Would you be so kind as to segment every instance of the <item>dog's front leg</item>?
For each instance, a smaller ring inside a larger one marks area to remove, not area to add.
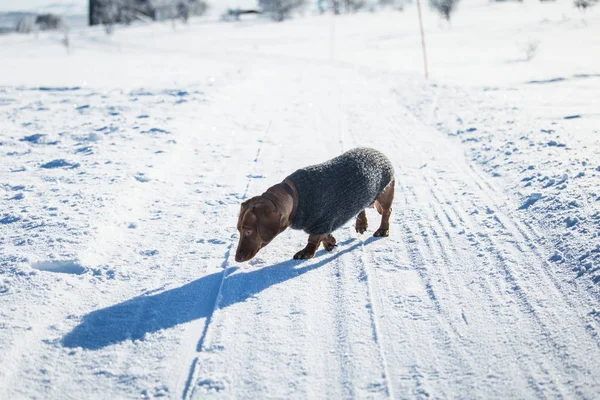
[[[313,258],[320,245],[323,238],[328,235],[310,235],[308,239],[308,243],[304,249],[296,253],[293,258],[296,259],[306,259]]]

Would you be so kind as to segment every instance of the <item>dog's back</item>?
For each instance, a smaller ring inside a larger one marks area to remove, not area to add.
[[[371,148],[355,148],[335,158],[323,163],[299,169],[288,177],[296,186],[298,193],[298,208],[292,228],[301,229],[310,234],[324,234],[333,232],[355,216],[362,210],[371,205],[390,183],[395,178],[392,163],[383,153]]]

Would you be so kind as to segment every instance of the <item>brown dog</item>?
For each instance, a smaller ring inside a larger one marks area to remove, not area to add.
[[[289,227],[293,227],[300,200],[297,186],[291,178],[293,174],[282,182],[271,187],[263,194],[252,198],[242,203],[237,225],[240,236],[235,258],[237,262],[247,261],[253,258],[259,250],[268,244],[279,234]],[[379,228],[375,231],[374,236],[379,237],[389,236],[389,223],[394,195],[394,185],[393,172],[390,162],[385,158],[386,167],[391,173],[376,175],[379,181],[384,180],[380,187],[385,187],[380,193],[370,198],[369,203],[364,203],[360,209],[353,211],[353,215],[357,215],[355,225],[356,232],[363,234],[369,226],[364,206],[375,207],[382,216]],[[336,245],[336,240],[330,233],[339,226],[348,220],[340,221],[332,229],[314,233],[307,229],[302,228],[309,233],[308,243],[305,248],[294,255],[294,259],[307,259],[313,257],[321,244],[330,252]],[[351,187],[346,191],[336,188],[335,193],[339,192],[346,196],[357,186],[356,181],[370,179],[359,174],[358,178],[351,175],[346,182],[342,180],[345,185]],[[325,216],[336,211],[332,210],[318,210],[319,215]],[[357,162],[365,165],[364,157]],[[379,152],[374,155],[385,157]],[[363,150],[375,152],[372,148]],[[313,193],[311,198],[318,197]],[[346,169],[352,170],[352,165]],[[340,179],[336,180],[339,186]],[[369,168],[374,166],[366,164]]]

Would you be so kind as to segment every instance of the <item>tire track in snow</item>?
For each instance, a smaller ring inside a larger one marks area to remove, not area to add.
[[[438,314],[440,311],[440,304],[433,290],[425,267],[425,263],[420,251],[420,247],[410,246],[410,250],[411,264],[418,266],[416,270],[429,299]],[[370,277],[371,273],[364,255],[365,249],[363,246],[362,267],[368,277],[367,284],[370,295],[372,307],[372,319],[375,323],[382,317],[377,317],[377,310],[382,301],[379,297],[381,293],[378,284],[378,280]],[[388,339],[380,333],[378,333],[379,351],[384,362],[386,372],[387,384],[392,399],[395,392],[389,379],[397,378],[392,375],[388,366],[389,362],[385,356]],[[410,370],[410,380],[415,383],[414,388],[413,395],[424,396],[428,396],[427,384],[421,380],[423,376],[416,364]],[[404,144],[399,141],[400,137],[394,134],[382,137],[380,141],[385,142],[388,155],[395,154],[394,150],[403,148]],[[450,335],[449,337],[441,327],[434,331],[434,340],[441,352],[449,350],[443,343],[451,343]],[[397,182],[402,182],[403,168],[396,164],[397,174]],[[409,237],[408,242],[417,243],[411,231],[408,231]],[[382,246],[384,242],[389,246],[394,237],[381,241]],[[396,215],[393,214],[396,221],[400,218],[395,204]],[[397,189],[397,194],[404,191],[401,184]],[[383,331],[378,325],[374,325],[374,329],[379,332]],[[375,253],[371,252],[367,252],[372,260],[377,251]],[[458,354],[454,352],[456,358],[458,359]],[[385,108],[381,103],[380,108]],[[403,358],[404,363],[408,361]],[[404,393],[403,389],[399,393]],[[397,197],[395,203],[399,200]]]
[[[219,305],[219,301],[221,297],[224,282],[229,272],[229,261],[231,250],[235,244],[234,237],[232,237],[224,255],[224,260],[221,266],[223,271],[219,279],[219,286],[215,297],[205,322],[205,324],[196,346],[196,353],[200,353],[204,351],[204,344],[214,314]],[[198,356],[196,356],[192,362],[192,364],[189,369],[189,375],[183,390],[182,397],[183,400],[189,399],[193,394],[192,386],[196,379],[196,365],[198,362]],[[264,132],[263,136],[259,141],[259,145],[253,161],[254,165],[258,162],[263,145],[271,127],[272,120],[270,120]],[[248,195],[250,185],[255,178],[250,178],[248,181],[242,196],[242,200],[246,199]]]
[[[367,253],[363,239],[359,236],[360,250],[360,255],[356,264],[358,275],[349,279],[358,279],[364,283],[365,291],[367,302],[365,306],[368,311],[369,321],[371,332],[371,337],[376,346],[383,374],[382,378],[384,382],[385,393],[388,398],[395,398],[390,382],[390,377],[388,365],[382,343],[382,337],[378,325],[379,316],[374,298],[373,282],[367,260]],[[347,137],[349,135],[353,146],[357,146],[360,142],[352,132],[349,132],[348,118],[345,104],[346,104],[344,97],[342,93],[343,87],[338,83],[336,89],[338,98],[336,102],[336,122],[337,132],[339,136],[340,153],[346,151]],[[336,324],[337,331],[340,338],[340,326],[344,319],[343,307],[344,299],[341,290],[342,273],[347,270],[349,266],[342,260],[336,261],[336,290],[338,302]],[[347,394],[347,397],[354,397],[357,395],[353,391]],[[342,371],[345,371],[346,362],[342,362]],[[343,263],[345,268],[340,268]]]
[[[155,236],[143,234],[140,238],[140,230],[127,228],[126,221],[147,221],[148,225],[153,224],[152,218],[154,211],[154,199],[161,198],[162,204],[167,203],[171,206],[188,193],[189,189],[184,182],[191,177],[179,171],[173,161],[176,156],[180,162],[193,157],[192,144],[181,138],[179,147],[173,148],[171,154],[153,159],[153,174],[160,186],[132,183],[126,179],[115,188],[111,188],[111,192],[103,195],[115,196],[112,206],[104,208],[95,215],[94,227],[96,231],[85,248],[78,252],[78,257],[86,260],[84,264],[95,267],[101,265],[116,266],[121,273],[135,275],[136,271],[128,269],[129,264],[139,259],[138,250],[150,248],[145,245],[153,245]],[[19,351],[22,355],[10,371],[16,377],[26,369],[22,365],[32,363],[25,358],[30,354],[46,353],[51,355],[44,356],[52,360],[45,367],[50,371],[65,369],[61,355],[60,339],[42,340],[42,336],[28,339],[27,347],[31,350],[27,352]],[[155,234],[168,236],[182,234],[183,238],[175,247],[164,246],[171,251],[161,253],[158,257],[162,260],[166,260],[165,265],[176,265],[191,244],[192,221],[187,229],[177,231],[173,229]],[[95,310],[99,304],[106,303],[106,291],[99,302],[96,286],[91,285],[89,294],[78,298],[72,302],[77,306],[58,311],[58,315],[62,317],[81,310]],[[126,356],[118,353],[112,360],[111,368],[116,369],[132,361],[133,355]],[[123,291],[114,291],[112,287],[105,287],[116,300],[131,294],[131,288],[128,284]],[[134,332],[139,326],[146,304],[142,302],[137,312],[131,316],[139,322],[129,325]],[[152,276],[159,276],[163,279],[170,270],[165,267],[152,272]],[[41,335],[49,335],[42,326],[34,331]],[[15,387],[14,383],[6,383],[5,388]],[[176,219],[177,210],[173,210],[172,218]],[[82,348],[91,343],[78,343]],[[56,379],[53,384],[65,384]],[[165,196],[165,186],[169,188]],[[75,298],[77,292],[69,296]],[[194,221],[193,217],[185,219]],[[183,213],[192,212],[186,209]],[[28,375],[22,379],[30,379]],[[164,177],[170,178],[163,182]],[[85,326],[78,332],[83,332]],[[111,374],[105,374],[109,379]],[[141,167],[132,163],[136,168]]]
[[[389,119],[388,134],[378,138],[376,142],[385,142],[389,153],[402,167],[398,179],[400,186],[397,195],[405,197],[407,211],[393,214],[395,225],[405,224],[404,233],[411,261],[436,311],[427,317],[436,333],[432,336],[439,345],[437,352],[440,356],[438,371],[420,369],[417,364],[410,368],[412,380],[416,383],[413,395],[418,393],[446,397],[452,396],[451,386],[435,383],[432,377],[460,377],[462,384],[453,386],[476,393],[487,387],[488,394],[521,396],[527,386],[534,396],[567,396],[559,378],[562,372],[582,383],[594,369],[580,371],[559,354],[565,352],[556,345],[565,342],[563,334],[559,342],[546,341],[553,335],[551,330],[543,331],[531,311],[540,312],[539,306],[523,307],[511,288],[518,284],[534,303],[543,289],[523,284],[537,281],[520,266],[534,266],[544,281],[542,253],[518,254],[527,249],[519,244],[534,245],[531,235],[520,237],[509,225],[516,217],[507,218],[497,211],[492,217],[502,221],[495,225],[482,220],[482,214],[470,213],[475,204],[480,212],[486,210],[486,204],[493,210],[499,209],[477,196],[494,196],[493,192],[478,185],[479,181],[462,171],[460,167],[463,155],[452,151],[457,146],[417,120],[398,115],[397,111]],[[399,350],[391,352],[393,369],[406,364],[410,358],[402,356],[400,341],[386,340]],[[576,384],[570,395],[586,397],[595,382],[588,380],[581,391]],[[479,351],[483,344],[491,345],[490,353],[504,354],[501,362],[491,363],[488,354]],[[581,349],[593,344],[578,345],[567,337],[575,356],[583,361]],[[402,396],[405,386],[392,371],[395,394]],[[386,339],[399,321],[391,323],[388,317],[382,327]],[[486,365],[498,374],[484,377],[479,369]],[[515,263],[498,255],[508,247]],[[370,251],[377,260],[385,260],[384,252]],[[380,104],[379,115],[386,118],[386,104]],[[576,306],[561,310],[572,318]],[[474,242],[484,257],[479,257],[471,250]],[[386,287],[379,277],[386,275],[377,267],[377,282]],[[515,371],[506,363],[512,360],[521,370]],[[576,331],[586,323],[573,320]],[[506,385],[508,381],[521,382],[507,390]],[[520,323],[528,328],[521,332],[514,329]],[[462,227],[467,229],[466,236],[457,233]],[[429,337],[425,330],[416,332],[422,337]],[[486,331],[497,332],[498,336],[487,336]],[[564,290],[559,290],[558,298],[566,296]],[[377,302],[388,301],[383,293],[380,298]],[[473,233],[473,242],[467,240],[468,233]],[[547,357],[553,361],[538,364]],[[379,131],[385,131],[385,126],[378,125]],[[552,329],[562,325],[557,320]],[[472,307],[476,303],[483,311]],[[507,344],[499,342],[506,337]],[[551,375],[545,375],[549,366]],[[462,186],[455,186],[455,179]],[[534,329],[529,336],[527,329]],[[496,321],[488,320],[495,315]]]
[[[405,200],[405,206],[409,206],[409,210],[403,210],[404,217],[395,216],[396,223],[405,224],[406,241],[409,245],[409,251],[411,254],[412,265],[426,265],[432,262],[435,264],[438,257],[444,260],[444,265],[452,265],[445,247],[438,241],[444,237],[450,238],[450,232],[444,232],[440,235],[435,228],[429,228],[429,221],[439,221],[439,217],[434,213],[429,212],[429,218],[421,222],[420,214],[413,214],[410,210],[410,206],[421,204],[426,205],[425,210],[430,209],[436,203],[428,204],[426,192],[424,197],[418,195],[413,186],[404,188],[401,184],[399,194],[404,193],[410,195]],[[425,274],[427,270],[423,267],[416,267],[431,300],[436,304],[436,309],[447,321],[449,330],[441,334],[447,338],[441,342],[458,344],[464,341],[451,317],[445,312],[439,297],[434,291],[430,280]],[[450,281],[445,269],[436,271],[443,277],[440,281],[446,291],[449,289],[445,282]],[[427,248],[427,254],[431,255],[431,261],[427,261],[423,256],[421,252],[420,248]],[[416,224],[419,235],[415,235],[409,226],[412,223]],[[467,370],[472,370],[472,366],[468,367],[465,365],[458,370],[464,371]],[[461,319],[465,322],[464,309],[460,314]],[[412,243],[418,243],[416,237],[420,238],[421,244],[416,246]],[[431,182],[424,181],[429,184],[424,187],[432,186]],[[402,182],[405,178],[399,177],[399,182]],[[436,199],[441,205],[445,202]],[[430,236],[437,240],[429,240]],[[453,336],[448,336],[451,332]],[[446,354],[449,349],[445,349]],[[407,143],[402,145],[406,147]],[[410,212],[408,216],[405,213]]]
[[[362,235],[359,235],[361,253],[359,259],[359,270],[361,277],[360,279],[365,282],[366,292],[368,303],[367,305],[372,334],[372,338],[377,347],[383,372],[383,377],[387,398],[395,399],[393,387],[390,383],[391,377],[383,343],[384,339],[380,331],[379,324],[380,315],[377,310],[377,303],[374,298],[379,292],[376,281],[373,280],[370,265],[372,260],[367,261],[368,255]],[[343,112],[347,113],[341,87],[338,85],[339,94],[341,105],[338,111],[339,130],[341,139],[340,140],[342,147],[342,152],[346,150],[344,138],[347,134],[349,124],[347,116],[342,117]],[[360,145],[361,140],[357,139],[353,133],[349,132],[354,146]],[[366,240],[374,240],[372,238]]]
[[[435,237],[440,252],[438,253],[447,265],[455,265],[454,259],[464,259],[459,250],[450,238],[452,233],[441,220],[440,215],[447,216],[448,221],[452,221],[448,213],[442,205],[450,202],[450,197],[445,194],[443,198],[435,189],[439,189],[437,184],[426,178],[425,179],[429,184],[431,195],[435,201],[431,203],[432,217],[431,222],[439,226],[444,235],[439,235],[433,225],[430,225],[431,234]],[[527,359],[520,357],[520,352],[513,341],[506,344],[511,350],[512,356],[521,371],[519,378],[526,377],[532,388],[539,396],[543,396],[543,392],[537,384],[533,374],[533,367],[527,363]],[[450,206],[451,210],[455,212],[461,222],[461,227],[466,227],[466,231],[476,232],[476,227],[470,223],[466,222],[470,220],[466,215],[461,217],[456,207]],[[504,300],[492,291],[488,285],[479,285],[484,291],[487,298],[498,304],[502,304]],[[487,260],[486,265],[495,265],[493,260],[486,254],[483,259]],[[508,337],[512,334],[509,329],[503,328],[503,336]],[[494,309],[488,310],[499,319],[503,317]],[[466,323],[468,320],[464,310],[467,305],[462,309],[461,316]],[[510,275],[505,273],[505,280],[509,283],[514,280]],[[505,289],[495,284],[497,293],[500,293]],[[518,321],[510,321],[505,328],[518,323]],[[486,247],[485,251],[489,251],[492,247]],[[450,248],[450,252],[446,251],[446,247]],[[514,315],[519,315],[516,311]],[[475,355],[471,353],[471,358]]]
[[[514,292],[522,306],[521,313],[528,314],[533,316],[533,320],[528,320],[531,322],[535,321],[537,328],[540,332],[538,337],[543,338],[549,342],[549,350],[554,352],[554,356],[552,360],[559,359],[562,363],[562,368],[571,368],[565,348],[557,343],[554,339],[555,334],[548,330],[548,322],[543,319],[539,312],[539,307],[535,307],[529,298],[532,296],[540,298],[538,294],[539,289],[529,286],[527,291],[523,291],[522,289],[528,281],[521,278],[524,276],[531,276],[532,272],[518,271],[518,268],[510,268],[510,266],[518,267],[522,263],[516,262],[511,262],[506,257],[502,255],[502,252],[508,250],[511,258],[518,260],[523,257],[528,261],[524,264],[531,266],[538,265],[544,265],[544,262],[540,263],[540,259],[545,260],[539,252],[534,250],[535,246],[531,239],[522,230],[518,228],[518,219],[506,217],[502,212],[500,207],[492,201],[492,209],[496,210],[494,217],[500,227],[488,229],[488,233],[482,235],[478,235],[477,242],[485,243],[485,247],[484,254],[485,258],[489,260],[490,265],[495,265],[498,269],[502,271],[510,285],[512,283]],[[551,275],[540,271],[535,279],[546,281],[544,285],[547,289],[555,289],[557,298],[564,298],[565,294],[560,289]],[[496,246],[496,242],[492,238],[499,229],[508,231],[502,235],[508,234],[509,237],[518,236],[513,240],[503,240],[507,245],[502,250]],[[487,200],[491,200],[491,196],[489,196],[489,190],[484,189],[479,177],[473,177],[472,174],[464,174],[470,178]],[[533,252],[536,257],[532,258],[520,247],[519,243],[526,243]],[[463,212],[463,216],[459,218],[463,223],[468,220],[472,220],[477,213],[468,214]],[[566,387],[560,388],[555,385],[552,390],[555,395],[564,395]],[[447,191],[451,186],[446,187],[442,185],[434,185],[430,184],[431,189],[436,188]],[[460,158],[456,158],[453,164],[458,164],[458,171],[466,169],[460,167]],[[583,393],[575,389],[575,395],[585,397]],[[440,206],[448,201],[441,201],[434,195]],[[539,365],[538,367],[543,371],[547,370],[547,366]],[[572,327],[581,326],[581,322],[577,323],[573,321]],[[560,325],[560,321],[556,320],[551,326],[556,326]],[[508,224],[517,224],[517,229],[511,228]],[[454,193],[464,191],[462,188],[456,188]],[[572,311],[563,315],[571,315],[575,307],[569,307]],[[505,223],[500,222],[498,215],[502,216]],[[538,379],[532,377],[530,381],[535,383]],[[451,184],[455,183],[450,179],[444,181]],[[452,198],[450,194],[445,194],[444,198]],[[560,366],[556,366],[555,370],[560,372]],[[588,375],[592,372],[588,370],[583,374]],[[514,250],[510,250],[510,245],[514,246]],[[576,371],[579,367],[575,367],[574,373]],[[565,342],[563,337],[560,342]],[[514,275],[516,271],[519,275]],[[490,210],[489,205],[486,209]],[[521,238],[518,237],[521,232]],[[524,315],[518,313],[515,315]],[[491,258],[489,253],[491,250]],[[569,302],[565,302],[570,306]],[[549,386],[553,386],[551,382]]]
[[[351,378],[353,373],[348,369],[351,364],[349,357],[350,353],[350,346],[348,342],[349,336],[347,328],[344,319],[345,313],[344,306],[347,301],[342,283],[346,272],[346,268],[341,268],[342,262],[338,261],[335,265],[335,278],[334,292],[336,301],[335,306],[335,315],[334,319],[335,327],[335,333],[337,344],[337,351],[336,355],[340,366],[341,378],[340,385],[343,389],[345,398],[352,398],[356,397],[356,392]]]
[[[495,245],[493,241],[489,240],[486,245],[484,255],[485,257],[491,265],[495,265],[503,271],[507,282],[515,287],[517,286],[516,280],[511,271],[508,269],[504,258],[500,256],[500,250]],[[438,206],[452,201],[446,199],[453,198],[445,193],[443,199],[438,196],[436,190],[444,189],[442,185],[438,185],[436,182],[426,179],[431,192],[432,197],[436,200],[437,206]],[[522,303],[524,301],[525,313],[533,313],[534,310],[524,297],[518,293],[516,294]],[[441,238],[431,224],[430,232],[436,239],[435,243],[442,247],[440,242]],[[482,234],[475,229],[471,230],[477,232],[477,236],[479,240],[484,239],[489,239],[490,235],[488,234]],[[432,220],[437,222],[443,230],[443,226],[438,216],[434,215]],[[471,218],[466,214],[459,218],[463,223]],[[528,374],[530,382],[536,382],[530,372]],[[447,254],[442,250],[443,259],[448,260]],[[428,248],[433,251],[432,245],[428,245]],[[537,387],[536,392],[541,393],[541,390]],[[420,225],[420,229],[424,229],[424,226]],[[487,254],[491,251],[492,257]],[[495,262],[489,259],[491,258],[495,259]],[[436,207],[434,202],[431,206]],[[444,182],[452,181],[451,179]],[[531,371],[531,367],[527,369]],[[554,391],[558,391],[555,387]]]
[[[361,239],[361,258],[361,271],[363,272],[367,290],[367,294],[369,302],[369,307],[368,307],[373,339],[377,346],[380,355],[384,373],[384,378],[387,396],[392,399],[395,398],[393,389],[390,383],[390,374],[387,359],[382,341],[384,340],[381,334],[378,322],[380,318],[380,316],[377,311],[376,303],[374,300],[374,293],[379,293],[376,283],[371,276],[371,274],[369,266],[372,261],[366,262],[367,254],[368,254],[365,249],[365,242]]]
[[[525,292],[520,289],[519,280],[509,266],[517,263],[508,262],[510,259],[502,254],[504,250],[500,249],[492,238],[493,233],[483,233],[477,232],[476,248],[478,248],[488,265],[501,272],[505,281],[509,286],[508,291],[509,295],[515,297],[520,305],[513,315],[518,316],[524,314],[528,314],[533,316],[538,327],[541,331],[540,336],[550,339],[549,332],[546,330],[543,322],[537,314],[535,308],[528,298]],[[518,358],[519,349],[515,348],[513,342],[508,344],[513,350],[514,355],[519,361],[519,365],[528,378],[530,385],[539,395],[544,396],[544,391],[536,382],[540,379],[536,379],[534,375],[534,370],[542,371],[548,370],[548,365],[543,365],[540,361],[536,367],[527,361],[527,358]],[[551,387],[552,395],[564,396],[564,392],[552,382],[547,385]],[[515,320],[514,324],[519,325],[526,329],[525,326],[529,321],[521,321]],[[506,337],[511,335],[510,331],[505,331]],[[473,218],[468,218],[466,215],[462,218],[468,221]],[[556,353],[554,357],[563,358],[560,354]],[[507,290],[497,286],[498,291]],[[552,348],[557,348],[556,344],[552,344]],[[473,226],[472,222],[465,226]],[[523,362],[527,362],[527,364],[523,366]],[[481,249],[479,243],[483,244]]]
[[[293,232],[287,232],[278,237],[279,243],[263,250],[253,265],[263,266],[261,270],[246,272],[247,267],[224,279],[222,311],[217,312],[207,339],[207,357],[200,357],[197,370],[194,374],[202,385],[190,389],[188,396],[195,398],[211,392],[210,382],[221,382],[225,396],[253,398],[268,396],[287,398],[320,395],[332,397],[355,397],[364,395],[379,398],[388,398],[380,353],[371,333],[372,326],[366,305],[371,306],[356,256],[346,253],[358,247],[359,243],[350,246],[344,238],[346,231],[342,229],[337,236],[342,246],[332,253],[320,251],[315,259],[302,262],[288,260],[276,264],[275,258],[269,258],[269,253],[277,253],[277,261],[292,254],[276,252],[275,247],[287,248],[298,246],[296,241],[280,242]],[[297,109],[284,111],[280,117],[287,122],[286,131],[296,126],[302,127],[285,136],[285,132],[276,131],[283,136],[260,152],[274,165],[280,165],[281,173],[289,173],[290,165],[306,166],[306,152],[310,153],[316,163],[336,154],[330,151],[343,144],[338,135],[330,135],[329,132],[339,132],[345,121],[337,109],[339,90],[323,93],[319,90],[297,100],[300,105]],[[289,153],[277,143],[301,139],[303,143]],[[254,293],[256,282],[252,277],[260,276],[267,282],[259,284],[261,292],[246,299],[247,291]],[[315,140],[300,136],[307,131],[311,132]],[[306,128],[306,120],[317,129]],[[316,117],[306,119],[305,111]],[[302,104],[309,104],[307,111],[302,109]],[[295,336],[295,329],[300,329],[301,335]],[[271,331],[285,328],[285,333]],[[316,140],[319,144],[318,150],[313,147]],[[286,282],[276,282],[282,276]],[[301,234],[303,243],[307,236]],[[293,271],[302,276],[295,277]],[[275,266],[269,267],[271,260]],[[315,271],[304,275],[305,271]]]
[[[221,266],[223,270],[219,284],[219,288],[212,307],[206,321],[205,327],[196,347],[196,352],[202,352],[204,347],[204,343],[214,312],[218,307],[219,299],[221,295],[223,283],[227,275],[229,266],[228,261],[230,256],[231,250],[235,244],[235,242],[232,238],[224,256],[224,260]],[[258,161],[264,141],[270,129],[272,121],[270,121],[261,140],[259,140],[259,145],[253,162],[255,165]],[[248,180],[246,187],[242,196],[242,200],[246,200],[248,195],[249,188],[251,183],[255,178],[252,178]]]
[[[518,265],[525,264],[529,266],[539,264],[544,265],[543,258],[538,255],[533,258],[527,255],[529,250],[522,248],[520,243],[527,243],[528,239],[522,240],[511,240],[515,235],[495,216],[500,228],[508,230],[508,237],[504,240],[508,245],[501,248],[494,239],[495,233],[477,234],[477,247],[483,247],[478,251],[485,251],[484,258],[488,260],[489,264],[501,271],[510,287],[510,292],[517,300],[521,313],[530,315],[531,319],[527,322],[535,323],[531,328],[537,336],[547,343],[548,350],[554,354],[546,361],[540,358],[538,362],[528,366],[530,370],[537,369],[551,375],[551,370],[555,369],[553,375],[559,375],[562,368],[581,368],[572,365],[566,346],[558,343],[564,343],[564,339],[555,337],[550,326],[556,326],[561,322],[550,323],[547,319],[550,315],[543,315],[540,308],[540,299],[545,303],[546,293],[541,296],[535,293],[535,289],[525,285],[528,279],[544,280],[549,275],[537,274],[534,270],[526,271],[521,270]],[[567,392],[575,389],[571,396],[586,397],[583,393],[568,385],[558,386],[560,382],[555,382],[552,376],[553,381],[547,384],[556,396],[569,396]],[[538,381],[532,375],[530,380],[542,395],[542,389],[534,382]],[[543,285],[545,293],[549,291],[548,283]],[[580,371],[586,375],[591,374],[591,370]],[[563,293],[556,293],[556,298],[560,298]],[[523,263],[520,257],[530,261]],[[560,365],[556,364],[553,360],[560,360]],[[578,324],[574,323],[571,328],[575,329]],[[516,322],[522,326],[526,324]],[[520,315],[518,311],[515,315]]]
[[[429,237],[431,233],[426,231],[427,221],[423,221],[420,213],[412,212],[407,216],[395,218],[398,225],[404,225],[401,235],[405,238],[404,242],[408,244],[408,252],[410,261],[431,304],[433,313],[429,316],[432,327],[430,328],[432,333],[431,340],[439,353],[444,355],[445,360],[439,362],[434,371],[441,376],[445,374],[457,376],[468,375],[474,370],[473,365],[467,361],[457,348],[457,341],[462,339],[458,332],[452,318],[446,311],[437,289],[434,285],[435,277],[442,276],[442,279],[437,279],[442,285],[449,280],[445,269],[435,268],[439,265],[435,256],[436,252],[433,244]],[[418,196],[413,186],[399,185],[399,189],[404,196],[407,204],[424,204],[424,200]],[[420,380],[421,376],[415,371],[417,393],[424,389],[430,395],[437,396]],[[410,227],[415,224],[415,228]]]

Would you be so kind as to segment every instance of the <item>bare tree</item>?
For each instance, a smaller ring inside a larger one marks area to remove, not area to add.
[[[271,15],[272,18],[277,21],[282,21],[290,16],[292,12],[306,5],[306,0],[259,0],[259,7],[263,13]]]
[[[64,23],[63,19],[59,16],[52,14],[41,14],[36,17],[35,24],[39,26],[40,30],[57,30],[63,27]]]
[[[523,49],[523,50],[525,54],[525,61],[530,61],[534,58],[537,53],[540,43],[540,41],[535,40],[531,40],[524,44]]]
[[[346,12],[349,13],[358,11],[362,9],[366,6],[366,1],[364,0],[343,0],[344,5],[345,9]]]
[[[360,10],[366,7],[369,2],[368,0],[318,0],[317,4],[320,14],[324,13],[326,9],[331,10],[335,15],[339,15],[343,13],[352,13]]]
[[[574,3],[575,6],[583,12],[584,12],[589,8],[595,5],[598,1],[599,0],[575,0]]]
[[[453,12],[458,1],[459,0],[429,0],[430,7],[431,7],[439,13],[442,17],[448,21],[450,21],[451,15]]]
[[[16,28],[16,32],[24,34],[28,34],[32,32],[34,28],[35,21],[34,16],[30,15],[27,15],[22,17],[17,21]]]
[[[187,3],[189,7],[190,13],[190,15],[195,16],[201,16],[205,14],[209,7],[208,5],[205,1],[199,0],[187,0]]]

